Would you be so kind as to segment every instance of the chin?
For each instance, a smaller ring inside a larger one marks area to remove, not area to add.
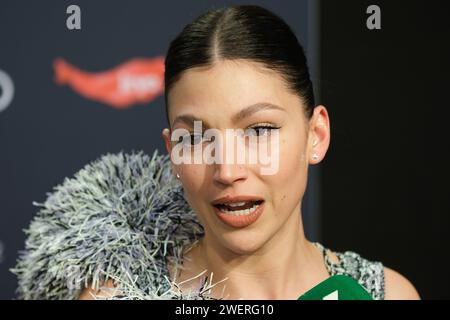
[[[231,251],[237,254],[244,255],[248,255],[252,254],[257,251],[263,246],[266,241],[265,237],[261,237],[261,234],[256,234],[253,232],[233,232],[233,233],[221,236],[221,244]]]

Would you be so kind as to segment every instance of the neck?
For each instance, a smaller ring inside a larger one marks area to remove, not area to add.
[[[321,255],[317,249],[305,238],[301,221],[300,204],[290,216],[285,223],[269,241],[256,251],[246,255],[238,254],[226,249],[207,235],[200,241],[193,259],[201,270],[206,270],[208,275],[213,272],[213,283],[228,278],[225,282],[220,283],[212,289],[212,297],[220,297],[223,291],[225,299],[297,299],[300,294],[326,278],[327,276]]]

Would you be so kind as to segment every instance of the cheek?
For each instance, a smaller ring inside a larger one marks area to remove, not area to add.
[[[275,209],[279,209],[284,208],[281,210],[275,210],[275,212],[286,212],[290,213],[298,204],[301,200],[305,191],[306,186],[308,165],[305,156],[305,149],[306,143],[303,137],[294,139],[281,138],[279,150],[279,169],[276,175],[271,176],[267,176],[267,180],[271,187],[273,204]]]
[[[180,166],[178,169],[186,196],[188,201],[194,210],[201,211],[199,207],[198,199],[197,201],[199,195],[206,194],[204,189],[207,187],[204,182],[207,178],[206,174],[207,174],[206,166],[203,165],[185,164]]]
[[[201,165],[186,164],[180,166],[179,170],[184,189],[187,193],[191,193],[195,192],[200,191],[201,185],[204,178],[204,169]]]

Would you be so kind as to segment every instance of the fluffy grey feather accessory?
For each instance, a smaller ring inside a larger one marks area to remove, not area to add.
[[[168,260],[178,268],[182,266],[183,250],[192,245],[204,235],[204,230],[197,217],[184,198],[182,186],[172,175],[168,156],[158,155],[157,150],[151,157],[141,152],[134,152],[130,153],[107,154],[88,164],[71,178],[67,178],[50,193],[44,203],[32,202],[39,210],[26,231],[27,238],[24,250],[20,252],[16,267],[10,270],[18,276],[18,297],[24,299],[77,299],[82,289],[88,286],[98,289],[100,284],[110,279],[114,281],[118,294],[112,299],[210,299],[210,290],[214,285],[211,277],[202,277],[197,291],[182,292],[175,280],[168,277]]]

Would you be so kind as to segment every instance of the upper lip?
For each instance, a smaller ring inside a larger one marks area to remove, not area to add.
[[[249,195],[240,195],[236,196],[226,195],[226,196],[218,198],[212,201],[211,204],[214,205],[232,203],[238,202],[255,201],[261,201],[265,200],[262,197]]]

